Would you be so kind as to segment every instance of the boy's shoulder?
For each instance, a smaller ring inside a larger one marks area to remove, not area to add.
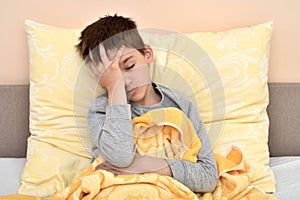
[[[190,102],[188,103],[192,102],[190,98],[189,98],[185,95],[179,91],[173,88],[168,87],[168,86],[157,84],[159,89],[160,89],[163,94],[168,96],[173,99],[181,99],[183,101]]]
[[[201,120],[197,107],[193,100],[185,95],[179,91],[173,88],[168,87],[163,85],[158,85],[159,88],[165,97],[170,98],[168,99],[176,103],[178,108],[183,111],[192,122],[196,128],[197,126],[198,128],[199,123]]]
[[[181,92],[173,88],[168,87],[163,85],[158,85],[158,89],[163,93],[164,98],[166,98],[174,102],[176,102],[177,106],[182,110],[186,112],[189,112],[190,109],[195,110],[196,110],[197,107],[194,101],[195,99],[193,100],[185,95]]]

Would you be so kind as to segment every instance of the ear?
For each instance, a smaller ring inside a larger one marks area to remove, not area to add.
[[[146,44],[144,48],[145,57],[147,61],[148,64],[152,63],[154,59],[153,51],[151,47],[149,47],[151,46]]]

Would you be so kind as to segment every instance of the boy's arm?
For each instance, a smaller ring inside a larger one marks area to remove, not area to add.
[[[164,176],[168,176],[172,177],[172,172],[166,160],[149,156],[146,156],[136,155],[133,161],[130,166],[122,168],[118,168],[113,166],[109,163],[106,162],[102,163],[96,167],[96,170],[100,169],[109,171],[110,172],[116,174],[114,175],[127,174],[137,174],[148,173],[150,172],[159,174]]]
[[[201,120],[199,116],[197,117],[198,113],[193,113],[188,116],[193,118],[196,117],[198,120],[198,125],[196,126],[196,130],[201,141],[202,145],[197,157],[197,163],[192,163],[187,161],[181,160],[162,159],[156,158],[151,158],[144,156],[134,157],[134,152],[132,155],[134,159],[131,165],[124,167],[121,166],[117,167],[111,166],[112,163],[104,164],[100,165],[97,169],[104,169],[116,174],[137,173],[154,172],[163,175],[171,176],[172,177],[185,185],[195,192],[211,192],[214,190],[217,183],[218,174],[215,160],[211,145]],[[123,154],[128,153],[129,148],[126,152],[124,150]],[[197,116],[192,117],[194,114]]]
[[[171,169],[174,178],[188,187],[192,190],[196,192],[211,192],[215,189],[217,182],[218,177],[218,173],[215,159],[212,147],[207,134],[203,123],[198,112],[198,109],[190,103],[187,115],[194,125],[196,131],[201,142],[201,148],[197,156],[197,163],[192,163],[187,161],[181,160],[172,160],[168,159],[167,161]]]
[[[214,156],[208,137],[204,138],[202,136],[202,144],[201,149],[197,157],[197,163],[193,163],[183,160],[179,160],[163,159],[146,156],[135,156],[133,162],[129,166],[125,167],[117,167],[113,166],[109,163],[103,163],[99,165],[96,169],[101,169],[109,171],[117,175],[120,174],[134,174],[152,172],[162,175],[170,176],[182,183],[188,187],[192,190],[196,192],[211,192],[215,189],[217,182],[218,175],[217,170],[216,164]],[[198,129],[198,133],[203,132],[200,134],[206,134],[205,130]]]
[[[93,142],[93,158],[97,157],[102,154],[106,160],[111,164],[117,167],[126,167],[130,165],[134,158],[135,152],[134,136],[132,127],[130,104],[118,105],[107,105],[107,100],[103,95],[95,100],[89,109],[87,119]]]
[[[202,144],[200,152],[197,157],[197,163],[193,163],[183,160],[172,160],[168,159],[167,161],[171,169],[174,178],[188,187],[193,191],[198,192],[212,192],[215,188],[217,183],[218,175],[215,159],[212,151],[207,151],[207,149],[210,149],[205,141],[202,141]]]
[[[124,50],[124,46],[118,50],[114,58],[110,61],[102,43],[99,46],[99,52],[94,52],[99,54],[101,58],[101,62],[95,62],[92,51],[89,52],[91,60],[90,66],[97,79],[99,84],[106,89],[108,95],[107,99],[97,98],[90,108],[88,114],[88,122],[93,141],[93,158],[98,157],[101,153],[109,163],[117,167],[126,167],[132,163],[135,151],[134,138],[132,129],[131,114],[130,106],[127,101],[125,86],[125,80],[119,66],[120,57]]]
[[[101,58],[101,62],[97,62],[94,60],[92,51],[89,52],[89,53],[91,60],[90,67],[95,76],[98,81],[99,85],[100,85],[105,88],[108,94],[108,105],[127,104],[127,99],[125,87],[125,80],[120,68],[119,64],[120,58],[124,50],[124,46],[121,47],[117,52],[115,56],[112,60],[109,59],[105,49],[102,43],[100,44],[99,45],[99,52],[98,52]]]

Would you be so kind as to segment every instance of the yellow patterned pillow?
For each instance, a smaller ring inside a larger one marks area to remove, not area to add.
[[[228,150],[232,145],[238,146],[244,152],[245,158],[250,160],[254,168],[253,181],[253,185],[258,186],[266,192],[275,192],[275,177],[269,165],[269,154],[268,141],[269,121],[266,110],[269,102],[269,95],[267,82],[268,80],[269,55],[270,43],[273,26],[273,22],[266,23],[250,27],[231,30],[214,34],[210,33],[199,34],[197,33],[187,35],[199,44],[211,57],[219,74],[222,81],[225,97],[224,119],[222,129],[214,147],[214,151],[221,154]],[[213,103],[216,104],[216,109],[221,109],[218,104],[223,104],[222,100],[217,100]],[[219,89],[212,85],[208,87],[211,89],[212,94]],[[200,102],[204,100],[203,105],[205,107],[207,99],[199,97]],[[216,132],[211,132],[215,139],[217,134]],[[213,122],[210,127],[216,122]]]
[[[92,75],[82,63],[82,60],[76,51],[74,45],[78,43],[78,38],[80,35],[80,30],[74,29],[63,29],[37,23],[32,21],[26,20],[25,25],[30,53],[30,129],[31,135],[28,140],[27,161],[21,177],[21,186],[18,193],[24,194],[42,196],[48,196],[62,189],[74,181],[74,179],[90,164],[91,156],[91,142],[86,121],[86,112],[91,100],[96,96],[96,92],[90,87],[97,84]]]
[[[255,176],[256,184],[270,192],[274,191],[274,178],[272,172],[268,166],[269,159],[267,142],[268,136],[268,121],[265,109],[268,103],[267,76],[269,45],[271,33],[271,22],[249,28],[231,30],[218,33],[197,33],[185,35],[180,35],[172,33],[166,38],[162,36],[157,37],[152,34],[148,37],[144,35],[146,41],[153,45],[156,55],[155,66],[151,66],[154,81],[180,90],[195,101],[208,131],[216,152],[226,153],[229,146],[234,145],[239,146],[249,158],[251,158],[258,169]],[[30,127],[31,135],[28,142],[27,162],[22,175],[19,193],[31,195],[45,196],[50,195],[62,189],[72,182],[90,162],[91,141],[86,121],[86,113],[91,100],[102,92],[93,77],[76,52],[74,47],[78,42],[81,29],[65,29],[42,24],[27,20],[25,23],[30,51]],[[200,70],[196,67],[199,63],[204,67]],[[192,49],[197,50],[198,54],[193,54]],[[187,41],[188,46],[183,41]]]
[[[253,185],[258,186],[267,192],[275,192],[275,179],[269,164],[268,134],[269,122],[266,109],[269,102],[267,81],[268,77],[269,51],[273,22],[269,22],[250,27],[234,29],[226,31],[214,33],[209,32],[205,33],[198,32],[184,35],[173,32],[167,31],[154,37],[151,31],[146,30],[143,32],[145,40],[150,43],[153,48],[160,51],[159,55],[167,57],[161,61],[160,65],[153,68],[153,79],[157,82],[179,90],[195,101],[206,127],[215,153],[225,154],[234,145],[239,147],[243,152],[245,156],[254,166]]]

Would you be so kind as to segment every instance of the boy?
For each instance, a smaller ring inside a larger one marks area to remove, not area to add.
[[[218,176],[215,159],[213,153],[210,143],[197,109],[193,104],[191,100],[177,92],[166,87],[151,82],[148,65],[153,62],[153,51],[149,45],[145,45],[137,30],[136,23],[129,18],[115,15],[113,16],[106,16],[86,27],[81,33],[80,42],[77,46],[78,51],[90,66],[97,79],[99,84],[106,89],[107,93],[96,98],[89,108],[88,115],[88,122],[93,141],[93,159],[97,158],[101,153],[107,161],[97,166],[97,169],[103,169],[111,172],[115,174],[138,173],[154,172],[163,175],[172,177],[185,185],[195,192],[212,192],[216,185]],[[183,160],[160,159],[148,156],[136,156],[135,151],[134,136],[132,124],[132,118],[142,115],[151,110],[165,107],[175,107],[183,111],[192,122],[202,144],[200,151],[197,157],[197,163],[193,163]]]

